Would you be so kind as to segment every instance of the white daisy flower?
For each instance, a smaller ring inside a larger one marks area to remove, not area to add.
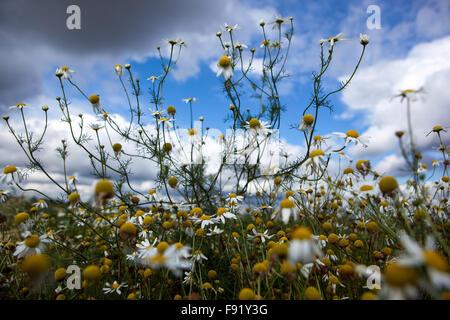
[[[347,146],[350,142],[354,142],[356,146],[359,143],[364,147],[366,148],[370,138],[366,137],[360,136],[358,132],[355,130],[350,130],[345,133],[341,132],[332,132],[340,138],[341,138],[345,139],[345,146]]]
[[[420,88],[416,90],[414,89],[407,89],[402,91],[397,95],[396,95],[392,98],[401,97],[401,101],[403,101],[405,99],[406,99],[410,101],[417,101],[422,95],[425,91],[423,87]]]
[[[9,107],[9,109],[19,109],[19,110],[23,109],[26,105],[25,103],[16,103],[18,104]]]
[[[288,259],[293,265],[299,262],[303,264],[313,262],[315,258],[321,258],[323,254],[319,246],[318,242],[314,238],[312,234],[308,228],[304,227],[298,227],[294,232],[291,239],[288,252]]]
[[[46,204],[45,200],[42,199],[40,200],[35,203],[33,203],[33,207],[34,206],[38,208],[43,209],[48,207],[47,202]]]
[[[3,170],[2,176],[0,180],[0,183],[9,185],[15,183],[13,182],[19,183],[23,181],[24,180],[24,176],[16,167],[12,165],[7,165]]]
[[[224,23],[223,27],[225,31],[229,32],[233,32],[232,31],[240,29],[240,26],[236,24],[233,26],[229,25],[226,23]]]
[[[400,241],[405,250],[405,254],[399,258],[398,263],[405,266],[425,266],[432,282],[435,287],[450,289],[450,274],[447,272],[448,264],[445,257],[441,256],[436,249],[435,240],[430,236],[427,237],[425,247],[423,248],[403,231],[400,235]]]
[[[116,64],[114,68],[117,76],[122,77],[124,73],[123,66],[119,64]]]
[[[121,295],[121,289],[128,286],[125,282],[120,284],[116,281],[115,281],[111,284],[108,282],[105,283],[106,288],[103,288],[103,291],[105,294],[116,293],[119,295]]]
[[[211,216],[203,214],[200,218],[196,217],[192,217],[191,220],[193,220],[195,224],[200,224],[200,227],[203,229],[210,225],[214,225],[217,221],[217,218],[211,218]]]
[[[9,191],[5,190],[0,190],[0,202],[2,202],[6,201],[8,197]]]
[[[256,238],[260,238],[262,243],[265,243],[265,241],[273,237],[273,235],[269,235],[268,232],[270,231],[266,230],[263,232],[258,232],[254,229],[252,229],[253,233],[253,235],[249,234],[248,237],[251,241],[252,240]]]
[[[257,133],[261,132],[266,133],[270,128],[270,126],[267,121],[261,121],[255,118],[250,119],[252,120],[246,121],[246,125],[243,126],[248,130],[248,131]]]
[[[364,46],[366,46],[368,43],[369,45],[370,39],[369,35],[365,34],[361,34],[360,32],[360,43]]]
[[[149,76],[151,77],[147,78],[147,80],[151,80],[152,81],[152,85],[159,77],[155,76]]]
[[[186,103],[193,102],[195,103],[196,102],[196,98],[194,97],[189,97],[181,100]]]
[[[286,24],[290,22],[292,20],[289,18],[283,18],[280,16],[276,16],[274,21],[269,23],[269,24],[273,24],[273,25],[272,29],[280,29],[282,24]]]
[[[279,215],[281,215],[281,219],[285,225],[288,223],[291,217],[295,220],[297,217],[299,212],[297,207],[292,197],[289,197],[281,201]]]
[[[214,226],[214,229],[208,233],[207,232],[207,236],[213,236],[217,235],[222,234],[224,230],[223,230],[216,226]]]
[[[222,224],[225,224],[226,219],[236,219],[236,215],[232,213],[225,208],[219,208],[217,211],[216,218],[222,222]]]
[[[230,207],[231,206],[236,205],[237,203],[242,201],[244,198],[244,197],[235,193],[230,193],[226,199],[226,201]]]
[[[218,70],[216,74],[217,77],[221,75],[222,73],[224,76],[225,80],[227,80],[234,76],[233,71],[233,69],[230,57],[226,56],[222,56],[219,60],[217,66],[218,66]]]
[[[346,36],[342,33],[340,33],[335,36],[328,39],[323,39],[323,38],[318,41],[319,44],[322,45],[327,42],[330,48],[334,46],[335,44],[336,43],[341,41],[350,40],[343,37]]]
[[[202,262],[204,260],[208,260],[208,258],[203,254],[201,250],[196,250],[193,254],[193,260],[197,262]]]
[[[26,256],[28,256],[34,254],[41,254],[46,248],[46,244],[50,242],[51,241],[47,238],[47,234],[40,236],[33,234],[34,235],[29,235],[24,241],[20,242],[18,242],[16,249],[13,256],[17,256],[19,258]]]
[[[66,66],[62,66],[61,68],[57,68],[55,74],[57,75],[55,76],[61,77],[65,79],[71,79],[72,75],[74,72],[75,71]]]

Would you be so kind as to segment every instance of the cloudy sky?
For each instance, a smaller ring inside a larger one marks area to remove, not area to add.
[[[393,132],[406,129],[406,105],[391,97],[406,89],[425,88],[424,98],[413,104],[412,113],[416,140],[428,163],[437,156],[431,149],[439,145],[434,135],[425,136],[435,124],[450,127],[449,107],[450,93],[450,0],[347,1],[333,0],[310,1],[288,0],[247,1],[183,0],[148,1],[140,0],[51,1],[5,0],[0,3],[0,71],[0,113],[11,116],[11,123],[20,131],[20,117],[17,110],[9,110],[9,106],[21,102],[27,104],[26,112],[30,129],[40,131],[43,125],[42,105],[49,105],[50,123],[45,145],[40,157],[57,179],[61,178],[61,162],[55,155],[55,149],[63,138],[68,139],[71,156],[68,167],[71,175],[75,174],[87,189],[93,184],[88,163],[80,150],[71,145],[66,125],[60,121],[61,115],[55,100],[61,93],[54,71],[64,64],[75,70],[73,80],[89,94],[99,94],[108,112],[115,114],[117,121],[125,121],[128,108],[114,69],[115,64],[130,63],[136,77],[142,79],[143,86],[149,87],[148,77],[162,73],[156,47],[165,47],[164,39],[182,38],[188,45],[167,81],[165,103],[176,106],[180,127],[189,127],[189,110],[181,99],[195,96],[194,117],[204,116],[206,126],[224,131],[230,125],[225,122],[229,104],[223,93],[220,79],[215,75],[217,60],[223,53],[215,32],[223,31],[223,23],[241,26],[235,33],[235,40],[259,49],[262,38],[258,23],[262,19],[270,23],[277,15],[294,18],[294,36],[286,70],[290,76],[281,85],[281,103],[287,108],[282,117],[282,136],[291,152],[302,152],[302,135],[291,127],[298,123],[312,88],[311,73],[318,69],[320,48],[316,41],[343,32],[350,41],[338,43],[333,63],[325,82],[326,89],[331,90],[348,77],[360,54],[359,33],[368,33],[371,40],[359,71],[348,89],[331,100],[334,105],[333,112],[322,111],[317,133],[323,135],[353,129],[370,138],[369,148],[350,147],[348,154],[354,159],[371,158],[381,174],[403,175],[404,164]],[[26,166],[25,157],[2,121],[0,125],[0,165]],[[83,113],[88,121],[96,121],[91,106],[76,92],[69,91],[73,114]],[[147,163],[138,161],[133,165],[140,171],[135,179],[142,189],[150,188],[155,173]],[[81,30],[69,30],[66,26],[67,6],[77,4],[81,10]],[[370,15],[366,10],[372,4],[381,9],[381,29],[368,29],[366,22]],[[36,174],[27,181],[30,187],[49,188],[46,178]],[[150,107],[149,91],[144,91],[143,101]],[[251,109],[257,104],[249,97],[245,101]]]

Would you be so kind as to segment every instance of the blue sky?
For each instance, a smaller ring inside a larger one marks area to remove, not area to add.
[[[311,72],[318,69],[320,48],[317,44],[318,37],[328,37],[342,31],[353,40],[349,43],[341,43],[343,48],[338,47],[331,75],[326,78],[326,88],[331,89],[337,87],[339,83],[337,77],[348,74],[356,63],[361,47],[358,42],[359,32],[371,35],[371,42],[368,48],[368,53],[361,64],[361,68],[384,58],[403,58],[419,38],[428,41],[443,35],[419,35],[415,33],[404,33],[401,39],[389,41],[393,45],[385,45],[386,41],[381,35],[397,28],[413,19],[422,6],[423,1],[299,1],[257,1],[248,3],[252,6],[270,6],[284,17],[294,16],[295,35],[303,36],[302,41],[308,40],[307,48],[298,49],[295,42],[289,55],[297,55],[296,59],[301,59],[301,53],[307,51],[307,60],[300,69],[295,66],[289,68],[290,78],[284,81],[289,88],[284,93],[281,100],[287,109],[283,114],[283,125],[280,134],[294,144],[300,136],[298,131],[288,127],[297,123],[312,91]],[[196,62],[201,70],[186,79],[177,79],[170,75],[166,84],[166,105],[176,105],[178,113],[177,122],[181,127],[189,125],[189,108],[182,102],[183,98],[192,96],[197,98],[194,108],[194,117],[205,116],[206,125],[224,130],[229,124],[223,122],[229,112],[228,107],[229,103],[222,91],[222,78],[218,78],[209,66],[212,60]],[[321,112],[321,119],[318,134],[333,131],[345,131],[351,128],[363,132],[367,127],[358,117],[347,119],[335,119],[347,109],[339,94],[330,99],[335,110],[331,113],[326,109]],[[149,56],[143,61],[123,60],[116,63],[132,63],[134,74],[142,80],[143,85],[150,86],[150,81],[144,81],[151,75],[158,75],[162,72],[159,58]],[[98,78],[114,81],[115,75],[112,68],[107,70],[106,66],[99,64],[100,74],[90,80],[84,88],[89,92],[97,92],[108,91],[108,86],[112,85],[109,81],[102,86]],[[381,30],[369,30],[365,24],[370,15],[366,11],[369,4],[379,5],[381,12]],[[47,91],[58,96],[57,82],[53,75],[53,69],[60,66],[56,63],[42,74],[42,80]],[[262,37],[261,33],[252,35],[250,42],[246,42],[247,46],[258,48]],[[110,105],[110,111],[126,115],[127,108],[118,103]],[[241,25],[242,21],[230,17],[226,22],[232,25],[236,24]],[[150,96],[147,89],[141,99],[149,104]],[[255,101],[248,97],[245,104],[254,109]],[[218,32],[225,21],[217,21],[215,26]],[[237,30],[234,36],[238,39],[242,30]],[[85,76],[77,72],[74,81],[79,81],[78,76]],[[157,49],[153,48],[149,55],[155,55]],[[188,43],[188,47],[182,51],[192,51]],[[189,64],[189,62],[182,59],[182,64]],[[219,40],[215,47],[220,48]],[[157,42],[154,47],[162,44]],[[375,47],[376,52],[370,52]],[[173,38],[178,36],[174,33]]]
[[[229,112],[227,99],[221,89],[223,77],[216,77],[214,67],[223,52],[215,34],[226,23],[241,26],[235,33],[235,39],[257,49],[257,57],[261,55],[259,46],[262,39],[258,23],[261,18],[270,23],[276,15],[294,18],[294,36],[286,70],[291,76],[281,84],[281,103],[287,108],[283,114],[280,134],[292,146],[303,146],[302,134],[290,126],[298,124],[312,90],[311,72],[318,69],[320,48],[316,41],[343,32],[350,41],[337,43],[333,61],[324,83],[326,90],[333,90],[353,70],[362,48],[359,42],[359,33],[368,33],[371,40],[358,72],[347,90],[332,97],[333,111],[321,110],[317,133],[322,135],[353,129],[372,139],[368,149],[351,148],[347,151],[355,159],[363,157],[373,159],[382,173],[401,173],[402,162],[393,132],[405,129],[404,110],[400,101],[391,101],[391,97],[404,89],[426,87],[428,92],[425,101],[417,101],[413,115],[418,142],[428,162],[436,155],[431,151],[437,142],[424,135],[435,125],[449,126],[447,91],[441,93],[450,81],[450,67],[447,61],[450,54],[450,2],[445,0],[387,1],[299,1],[294,0],[272,1],[193,1],[188,4],[177,0],[163,2],[125,1],[44,1],[38,5],[28,0],[3,2],[0,11],[9,13],[1,23],[1,41],[5,44],[0,51],[1,65],[5,73],[0,88],[0,109],[8,113],[7,107],[22,101],[31,107],[26,113],[38,124],[41,118],[40,105],[47,104],[51,109],[50,118],[60,119],[54,98],[61,94],[54,73],[55,68],[66,65],[75,70],[73,80],[89,94],[99,94],[108,112],[126,116],[128,108],[114,69],[115,64],[131,63],[134,75],[141,79],[144,94],[141,98],[145,110],[151,107],[148,89],[152,82],[145,80],[152,75],[158,76],[162,70],[155,46],[165,46],[163,39],[183,38],[189,46],[183,49],[178,66],[168,78],[165,87],[165,106],[174,105],[177,109],[177,124],[181,127],[189,127],[189,108],[181,99],[195,96],[194,119],[204,115],[206,126],[224,131],[230,126],[224,120]],[[70,4],[78,4],[82,10],[81,30],[67,30],[65,8]],[[368,30],[366,23],[370,15],[366,9],[371,5],[378,5],[381,11],[381,29]],[[68,90],[73,106],[80,112],[92,114],[91,106],[74,91]],[[247,96],[242,104],[254,110],[258,107],[256,102]],[[18,153],[1,160],[2,164],[9,162],[11,158],[18,162],[25,160]],[[3,148],[11,150],[12,144],[5,135],[6,142]]]

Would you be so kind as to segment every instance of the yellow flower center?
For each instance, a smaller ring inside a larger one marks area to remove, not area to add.
[[[305,114],[303,117],[303,122],[307,125],[312,125],[314,122],[314,116],[310,114]]]
[[[255,118],[254,118],[249,121],[249,127],[253,129],[256,129],[261,127],[261,124],[259,120]]]
[[[3,171],[4,174],[9,174],[13,173],[17,171],[17,168],[15,166],[11,165],[7,166],[6,166]]]
[[[30,248],[34,248],[38,246],[40,242],[40,240],[38,236],[36,235],[32,235],[25,239],[25,245]]]
[[[98,280],[101,276],[101,271],[99,267],[95,265],[91,265],[87,267],[86,267],[83,273],[84,278],[89,281],[93,281]]]
[[[99,99],[100,99],[99,95],[96,95],[94,94],[89,97],[89,101],[93,104],[94,104],[94,105],[99,103]]]
[[[217,216],[221,216],[228,211],[224,208],[219,208],[217,211]]]
[[[222,56],[219,60],[220,61],[218,63],[220,67],[225,69],[226,68],[230,67],[231,65],[231,60],[226,56]]]
[[[389,193],[393,191],[398,188],[398,184],[396,179],[391,176],[386,176],[381,179],[379,183],[380,190],[384,193]]]
[[[119,288],[119,284],[118,283],[114,283],[111,285],[111,289],[113,290],[117,290],[115,289]]]
[[[63,66],[60,68],[64,71],[68,71],[70,69],[66,66]]]
[[[295,205],[293,201],[289,199],[285,199],[281,202],[280,207],[282,209],[290,209],[294,207]]]
[[[355,139],[359,137],[359,133],[357,131],[353,130],[349,130],[348,132],[347,130],[346,136],[348,137],[355,138]]]
[[[108,180],[104,179],[100,181],[99,181],[96,186],[95,189],[95,195],[105,194],[107,197],[112,197],[114,194],[114,187],[112,183]]]
[[[319,156],[324,156],[324,152],[322,150],[318,149],[316,150],[311,151],[310,156],[310,158],[313,158]]]
[[[15,216],[14,221],[17,224],[19,224],[29,219],[30,217],[28,213],[25,212],[21,212],[19,213]]]
[[[167,250],[169,248],[169,244],[167,242],[163,241],[161,242],[157,245],[157,249],[160,254],[164,253],[166,249]]]
[[[211,219],[210,216],[206,215],[202,215],[200,219],[203,220],[210,220]]]
[[[321,300],[321,296],[318,290],[314,287],[310,286],[305,291],[305,299],[308,300]]]
[[[167,259],[164,255],[160,254],[159,254],[155,255],[155,256],[151,258],[151,261],[157,263],[164,263]]]
[[[361,185],[360,191],[364,192],[373,190],[373,187],[370,185],[363,185],[362,187]]]
[[[351,168],[347,168],[342,172],[345,174],[350,174],[354,173],[354,170]]]
[[[294,232],[292,236],[293,239],[300,240],[304,240],[311,239],[312,235],[311,231],[306,227],[298,227]]]
[[[389,265],[386,269],[385,276],[387,283],[394,287],[403,287],[410,283],[414,282],[416,278],[416,274],[413,268],[399,265],[399,264],[394,262]]]
[[[239,296],[239,300],[253,300],[255,298],[255,294],[252,289],[248,288],[244,288],[240,291]]]
[[[195,135],[197,131],[194,129],[190,129],[189,128],[188,133],[190,136],[194,136]]]
[[[423,255],[425,261],[427,265],[428,266],[442,272],[446,272],[448,267],[448,263],[447,263],[446,259],[437,252],[432,250],[424,250]]]

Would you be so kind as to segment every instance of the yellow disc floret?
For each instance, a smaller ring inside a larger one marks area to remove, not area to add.
[[[218,63],[221,68],[227,68],[231,66],[231,62],[230,58],[226,56],[222,56],[219,60],[219,62]]]

